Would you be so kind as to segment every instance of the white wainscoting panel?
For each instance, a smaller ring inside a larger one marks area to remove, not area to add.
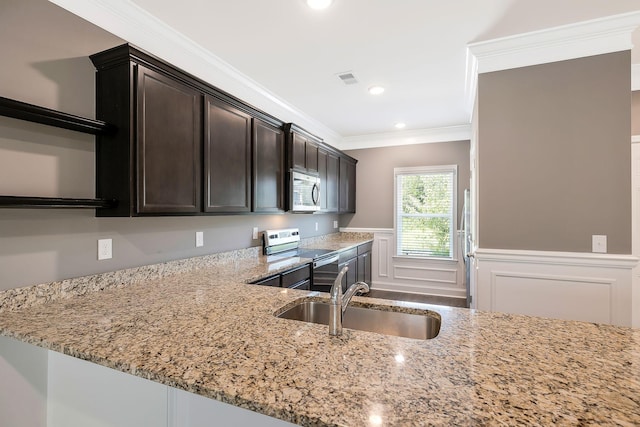
[[[394,256],[395,250],[395,235],[393,229],[368,228],[341,228],[341,232],[369,232],[374,234],[374,239],[372,251],[372,285],[373,289],[414,293],[449,297],[466,298],[466,288],[464,282],[464,263],[460,260],[441,260],[399,257]]]
[[[562,319],[631,326],[632,322],[632,269],[637,263],[637,258],[629,255],[504,250],[480,249],[476,250],[477,274],[477,309],[538,316]]]
[[[430,282],[455,286],[457,282],[457,274],[458,272],[456,268],[438,268],[415,265],[418,260],[412,260],[409,265],[398,265],[396,261],[394,265],[394,277],[397,279],[422,282]]]
[[[640,135],[634,135],[632,138],[631,150],[632,158],[632,253],[636,256],[640,256]],[[632,325],[637,328],[640,328],[640,266],[635,266],[633,276],[632,304],[633,308]],[[634,83],[640,86],[640,66],[634,66],[634,71],[633,76],[637,77]]]
[[[602,323],[612,323],[613,280],[603,279],[592,279],[576,276],[517,274],[506,272],[493,271],[491,285],[491,311],[508,312],[556,318],[562,317],[570,319]],[[576,295],[580,295],[580,305],[576,304]],[[589,308],[588,312],[584,310],[585,306]]]
[[[376,233],[374,239],[374,245],[375,249],[372,248],[372,253],[376,253],[371,269],[377,273],[372,273],[374,277],[383,278],[387,278],[389,275],[389,264],[388,260],[391,255],[389,249],[392,243],[393,234],[390,239],[388,233]],[[373,280],[374,283],[377,280]]]

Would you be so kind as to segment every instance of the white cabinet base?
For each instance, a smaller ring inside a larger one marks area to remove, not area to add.
[[[291,427],[293,424],[138,377],[59,353],[0,336],[0,376],[2,383],[0,390],[0,426],[41,427],[138,427],[142,426],[159,427],[251,427],[255,426],[276,427]]]
[[[0,336],[0,376],[2,385],[0,387],[0,425],[5,426],[36,427],[46,427],[47,411],[47,371],[48,351],[44,349],[8,338]]]

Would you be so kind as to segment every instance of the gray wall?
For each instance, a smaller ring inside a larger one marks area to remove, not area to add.
[[[300,227],[302,235],[306,237],[334,232],[333,221],[338,219],[338,215],[254,215],[211,217],[118,218],[94,218],[94,210],[30,210],[0,209],[0,290],[101,272],[259,245],[251,236],[252,228]],[[4,60],[0,69],[0,96],[11,98],[88,117],[94,117],[94,69],[87,56],[124,42],[110,34],[43,0],[4,0],[0,6],[0,40]],[[94,197],[94,137],[8,118],[0,117],[0,195]],[[98,238],[113,238],[113,260],[97,261],[97,242]],[[204,231],[205,243],[204,248],[195,248],[195,231]]]
[[[469,165],[469,155],[470,145],[469,141],[457,141],[453,142],[433,143],[365,149],[351,150],[345,152],[358,160],[356,180],[357,185],[356,214],[342,215],[339,224],[344,227],[369,228],[393,228],[394,190],[394,177],[393,168],[398,167],[429,166],[458,164],[458,222],[462,208],[463,193],[464,189],[469,188],[470,170]]]
[[[510,70],[481,74],[478,83],[478,111],[479,247],[488,248],[591,252],[591,235],[598,234],[608,235],[608,253],[631,254],[631,207],[630,138],[631,128],[630,51],[621,52]]]

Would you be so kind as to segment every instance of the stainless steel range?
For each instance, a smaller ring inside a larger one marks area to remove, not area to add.
[[[294,257],[309,258],[313,260],[313,276],[311,285],[311,289],[315,290],[328,292],[338,274],[339,255],[336,251],[329,249],[324,249],[300,248],[300,236],[299,229],[295,228],[290,229],[272,230],[266,230],[263,235],[263,240],[264,254],[267,255],[269,261],[275,261],[290,257]]]

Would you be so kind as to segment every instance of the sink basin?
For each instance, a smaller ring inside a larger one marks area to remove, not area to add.
[[[425,340],[435,338],[440,330],[440,318],[433,315],[423,314],[416,314],[367,308],[349,305],[343,316],[343,327],[353,329],[409,338]],[[281,318],[328,325],[329,321],[329,303],[318,301],[302,301],[277,316]]]

